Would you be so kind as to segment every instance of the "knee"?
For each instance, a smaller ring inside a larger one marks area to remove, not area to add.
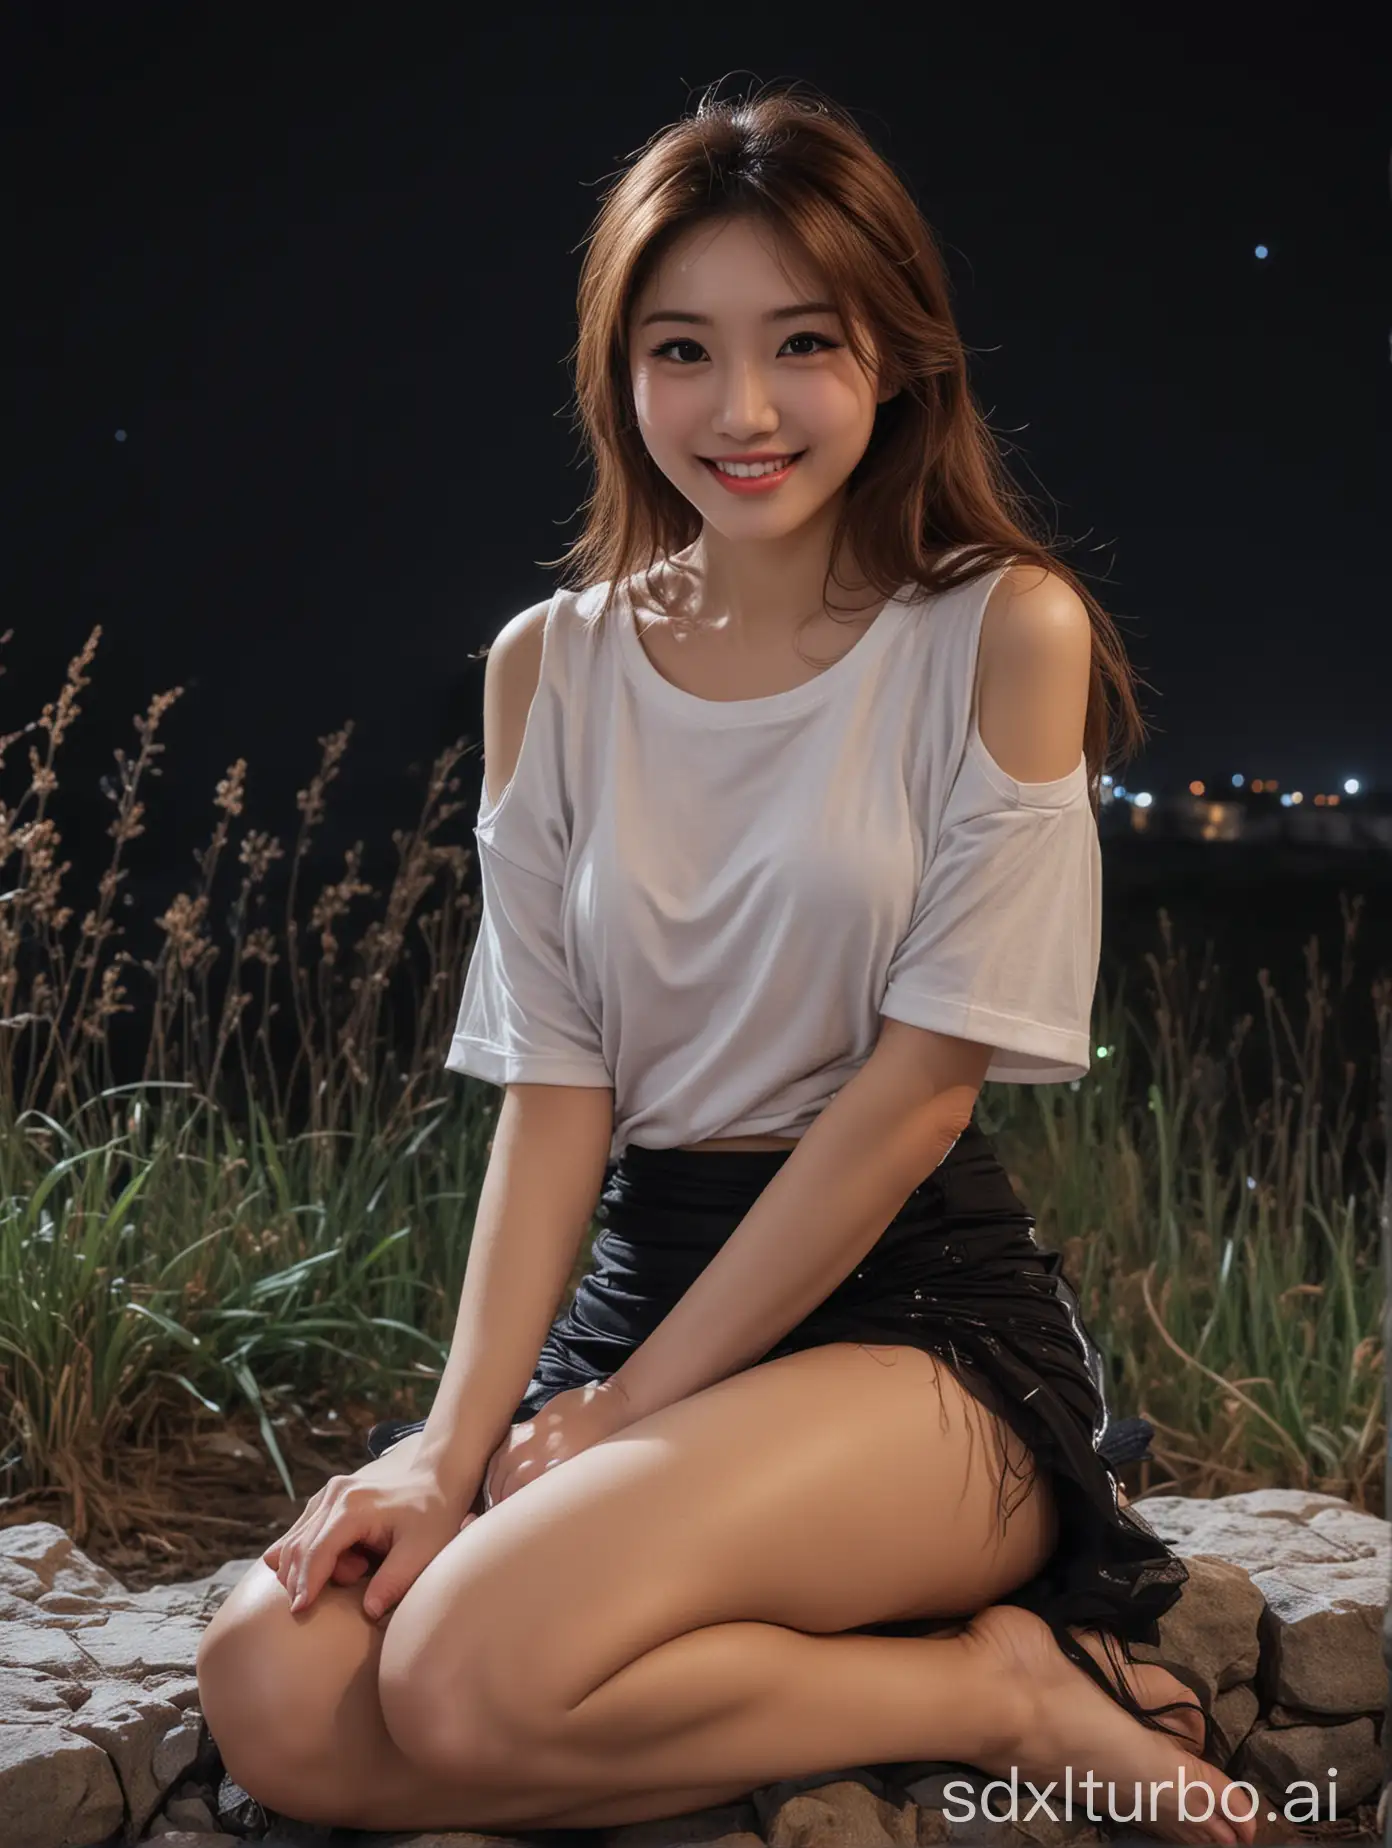
[[[411,1595],[389,1617],[377,1671],[378,1693],[385,1729],[400,1754],[425,1774],[454,1782],[462,1777],[481,1786],[515,1777],[519,1756],[525,1756],[531,1742],[526,1729],[517,1722],[503,1686],[488,1672],[485,1653],[457,1643],[442,1655],[438,1623],[421,1624],[422,1610],[406,1611]],[[450,1628],[453,1639],[469,1625]]]
[[[289,1611],[288,1596],[271,1570],[259,1560],[229,1595],[204,1632],[197,1651],[196,1668],[201,1710],[226,1769],[235,1782],[265,1806],[308,1823],[319,1820],[304,1808],[321,1781],[315,1775],[314,1715],[322,1702],[323,1662],[316,1671]],[[322,1687],[317,1701],[311,1683],[316,1673]]]

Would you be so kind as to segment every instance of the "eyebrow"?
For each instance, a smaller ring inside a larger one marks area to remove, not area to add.
[[[840,313],[835,303],[827,301],[811,301],[778,308],[768,312],[761,318],[766,322],[771,323],[798,318],[806,315],[827,313],[832,314]],[[684,311],[660,310],[647,314],[639,323],[640,328],[661,321],[700,325],[713,325],[713,317]]]

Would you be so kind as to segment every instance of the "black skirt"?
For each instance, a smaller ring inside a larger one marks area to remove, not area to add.
[[[988,1138],[973,1121],[938,1168],[915,1190],[862,1262],[820,1305],[762,1356],[765,1361],[831,1341],[910,1345],[931,1351],[978,1401],[1006,1422],[1029,1451],[1023,1470],[1001,1466],[998,1505],[1003,1520],[1009,1510],[1007,1478],[1027,1494],[1035,1467],[1049,1471],[1060,1523],[1056,1549],[1039,1573],[1000,1601],[1029,1609],[1045,1620],[1068,1657],[1142,1724],[1182,1737],[1163,1717],[1175,1704],[1147,1710],[1129,1693],[1119,1664],[1133,1661],[1129,1643],[1158,1643],[1158,1618],[1176,1602],[1188,1576],[1185,1566],[1132,1507],[1119,1505],[1115,1470],[1139,1421],[1109,1421],[1104,1370],[1056,1254],[1036,1244],[1033,1219],[1015,1194]],[[610,1376],[659,1323],[737,1226],[792,1150],[688,1151],[630,1146],[606,1176],[590,1265],[568,1307],[555,1319],[512,1424],[533,1417],[555,1393]],[[861,1627],[868,1634],[930,1635],[942,1620],[900,1620]],[[1102,1631],[1112,1676],[1069,1634],[1070,1626]],[[374,1457],[422,1424],[378,1424],[367,1440]],[[1206,1713],[1202,1755],[1212,1759],[1216,1736]]]

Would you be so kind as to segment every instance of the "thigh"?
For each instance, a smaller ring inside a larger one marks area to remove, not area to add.
[[[384,1646],[380,1676],[389,1725],[408,1725],[408,1709],[466,1697],[523,1716],[567,1709],[634,1658],[693,1628],[725,1621],[762,1620],[822,1634],[915,1617],[971,1615],[1031,1578],[1052,1551],[1057,1525],[1047,1473],[1040,1472],[1027,1493],[1002,1493],[1002,1470],[1031,1473],[1021,1441],[930,1354],[910,1346],[831,1343],[761,1363],[645,1418],[519,1489],[443,1550],[404,1596]]]

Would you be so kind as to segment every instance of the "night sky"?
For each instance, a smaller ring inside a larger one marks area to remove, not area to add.
[[[566,369],[582,243],[606,179],[706,85],[803,78],[850,108],[913,189],[948,256],[978,401],[1007,445],[1013,473],[1127,637],[1154,737],[1123,780],[1159,791],[1199,775],[1277,775],[1284,786],[1392,785],[1387,519],[1392,105],[1383,60],[1348,39],[1337,8],[1309,15],[1301,33],[1108,24],[1099,38],[1048,13],[951,8],[855,12],[859,32],[811,10],[735,9],[752,23],[712,30],[719,8],[550,13],[522,6],[468,31],[462,9],[43,5],[10,9],[10,61],[20,142],[15,574],[0,731],[36,715],[94,622],[105,628],[70,773],[93,784],[152,692],[182,682],[155,808],[194,840],[226,764],[245,754],[259,824],[287,828],[322,735],[352,717],[358,729],[343,794],[354,834],[410,819],[421,767],[452,736],[479,736],[483,667],[468,657],[557,576],[536,564],[569,544],[587,488]]]

